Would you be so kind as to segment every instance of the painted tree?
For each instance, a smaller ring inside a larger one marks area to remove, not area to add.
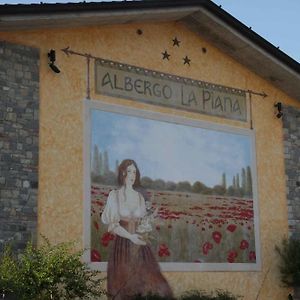
[[[226,194],[229,196],[234,196],[235,194],[235,190],[233,186],[232,185],[228,187]]]
[[[226,179],[226,175],[224,172],[222,175],[222,186],[225,190],[227,188]]]
[[[105,149],[103,157],[103,169],[104,175],[107,174],[108,174],[109,170],[109,162],[108,153]]]
[[[192,186],[192,192],[197,193],[203,193],[203,191],[207,188],[202,182],[198,181],[196,181]]]
[[[142,177],[141,180],[141,184],[143,188],[147,188],[151,189],[153,186],[153,181],[150,177],[144,176],[146,177]]]
[[[251,170],[250,166],[247,166],[246,171],[246,193],[247,195],[252,196],[252,177]]]
[[[116,160],[115,165],[115,174],[118,175],[119,162],[120,161]]]
[[[246,193],[246,172],[245,168],[242,168],[241,181],[242,179],[241,186],[242,190],[245,195]]]
[[[233,189],[236,189],[236,177],[234,176],[233,175],[232,184]]]
[[[96,176],[102,175],[101,174],[101,164],[100,153],[97,145],[95,144],[93,149],[92,162],[92,173]]]
[[[102,154],[103,153],[99,152],[99,156],[100,166],[100,175],[103,175],[104,173],[103,159]]]
[[[181,181],[177,183],[176,191],[177,189],[177,191],[186,192],[190,192],[192,190],[192,186],[191,186],[190,182],[186,181]]]
[[[165,181],[161,179],[157,179],[153,181],[152,188],[156,190],[165,190]]]
[[[175,182],[171,181],[167,181],[165,187],[166,190],[172,191],[176,190],[176,186],[177,186]]]
[[[212,189],[212,193],[216,195],[225,195],[226,191],[226,189],[221,185],[215,185]]]
[[[237,173],[236,176],[236,189],[239,190],[240,188],[240,184],[239,173]]]

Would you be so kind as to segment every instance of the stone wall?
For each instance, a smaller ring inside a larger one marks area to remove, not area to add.
[[[4,41],[0,41],[0,252],[4,244],[10,241],[15,249],[20,250],[24,248],[28,240],[36,240],[37,214],[38,163],[39,121],[39,50],[37,49],[8,43]]]
[[[289,233],[291,237],[296,239],[300,239],[300,109],[294,108],[295,107],[285,106],[283,112],[284,143],[285,158],[286,174],[286,178],[288,209]]]

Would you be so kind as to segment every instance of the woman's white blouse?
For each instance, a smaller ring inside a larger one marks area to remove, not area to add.
[[[113,190],[109,193],[106,205],[102,214],[101,219],[104,224],[108,224],[108,231],[113,231],[119,224],[120,220],[137,219],[144,217],[146,213],[145,201],[142,195],[138,192],[139,198],[138,204],[133,210],[129,210],[128,206],[126,206],[126,200],[125,202],[124,191],[122,187],[121,189],[117,190]]]

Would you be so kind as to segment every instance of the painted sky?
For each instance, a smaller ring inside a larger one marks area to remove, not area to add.
[[[110,169],[115,171],[115,163],[117,159],[120,163],[123,159],[129,158],[134,159],[138,165],[142,176],[148,176],[154,179],[162,179],[166,181],[188,181],[192,184],[198,180],[209,186],[213,186],[221,183],[222,172],[225,172],[227,177],[227,184],[231,185],[233,175],[240,173],[242,168],[251,164],[251,139],[247,136],[212,130],[146,119],[119,114],[105,112],[98,110],[93,110],[92,115],[92,133],[91,150],[93,150],[93,145],[96,144],[102,153],[108,150],[109,157]]]

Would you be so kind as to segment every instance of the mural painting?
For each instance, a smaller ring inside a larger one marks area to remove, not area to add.
[[[230,270],[257,269],[259,264],[258,243],[257,206],[255,194],[255,176],[253,150],[253,138],[251,134],[230,129],[226,130],[213,126],[195,122],[164,120],[161,116],[155,119],[142,116],[93,108],[90,112],[90,141],[89,146],[90,170],[90,261],[95,264],[99,263],[104,268],[118,240],[118,234],[113,227],[125,224],[121,216],[109,217],[111,197],[115,203],[122,203],[128,201],[124,192],[129,172],[135,172],[131,184],[134,201],[143,205],[138,209],[130,207],[134,225],[129,225],[128,220],[124,228],[136,236],[137,244],[147,245],[154,261],[159,263],[163,270],[189,270],[193,271],[210,270]],[[128,165],[135,170],[123,168],[124,160],[128,159],[133,162]],[[122,210],[119,204],[113,210]],[[139,182],[135,182],[138,172]],[[119,176],[125,176],[121,181]]]

